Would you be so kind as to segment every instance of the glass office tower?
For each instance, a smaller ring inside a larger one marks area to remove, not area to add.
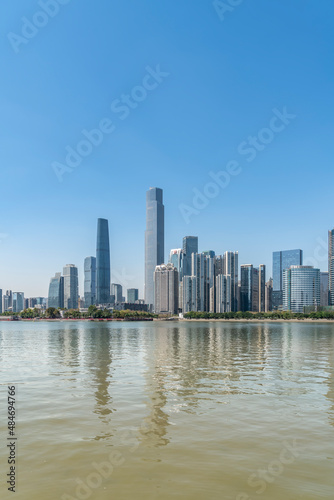
[[[96,258],[92,256],[89,257],[85,258],[84,263],[84,293],[85,307],[87,308],[91,305],[96,305]]]
[[[183,276],[191,276],[192,274],[192,259],[191,257],[193,253],[198,253],[198,237],[192,236],[187,236],[183,238]]]
[[[302,250],[298,249],[293,250],[279,251],[273,252],[273,282],[272,303],[273,309],[281,309],[283,304],[283,271],[293,265],[299,266],[303,264],[303,254]]]
[[[64,308],[64,279],[61,275],[61,273],[56,273],[54,277],[51,278],[49,286],[48,299],[48,307],[60,308]]]
[[[139,299],[139,290],[135,288],[129,288],[131,289],[127,289],[127,301],[128,303],[133,304]]]
[[[96,304],[106,304],[110,302],[110,258],[109,235],[108,220],[100,218],[99,217],[97,227],[97,237],[96,260]]]
[[[320,270],[312,267],[313,266],[291,266],[291,267],[283,271],[283,306],[284,310],[300,313],[304,312],[304,307],[313,306],[316,308],[320,305]]]
[[[13,292],[12,299],[12,308],[13,312],[17,313],[23,311],[24,309],[24,293],[22,292]]]
[[[79,296],[78,291],[78,269],[75,265],[71,264],[67,264],[63,269],[64,285],[64,307],[68,309],[78,309],[78,300]]]
[[[146,220],[145,243],[145,303],[154,307],[154,274],[156,266],[164,263],[164,215],[163,194],[163,190],[159,188],[150,188],[146,193]]]

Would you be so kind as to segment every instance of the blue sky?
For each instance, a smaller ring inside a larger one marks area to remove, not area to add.
[[[198,235],[200,250],[212,249],[219,253],[229,250],[239,250],[239,263],[267,264],[270,275],[272,250],[302,248],[305,256],[323,270],[327,268],[326,254],[327,230],[334,226],[333,199],[333,27],[334,3],[330,0],[245,0],[218,15],[212,1],[128,0],[68,0],[46,6],[53,15],[41,14],[42,6],[36,0],[3,0],[0,5],[1,55],[3,69],[0,81],[1,123],[1,157],[0,288],[25,291],[26,296],[46,295],[50,277],[67,263],[78,264],[82,294],[84,257],[95,254],[96,218],[109,218],[113,280],[143,290],[144,260],[145,192],[151,186],[163,187],[165,207],[165,254],[167,260],[169,249],[181,246],[184,235]],[[215,195],[192,213],[187,223],[182,214],[185,205],[193,209],[194,189],[202,192],[212,180],[210,172],[224,171],[230,161],[238,162],[238,175],[231,175],[227,186],[212,191]],[[74,169],[65,164],[66,147],[75,148],[85,138],[82,131],[95,129],[107,118],[110,132],[102,134],[103,141],[91,149]],[[295,116],[280,131],[268,132],[276,112],[282,112]],[[252,155],[240,154],[251,137],[261,137],[254,161],[248,161]],[[138,100],[131,100],[126,113],[115,110],[125,95],[136,95]],[[52,166],[55,161],[68,167],[60,182]],[[163,72],[163,77],[144,77],[154,71]],[[40,24],[37,29],[26,20]],[[143,81],[151,90],[142,90]]]

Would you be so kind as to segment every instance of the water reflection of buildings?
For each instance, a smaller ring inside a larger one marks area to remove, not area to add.
[[[166,446],[169,442],[167,435],[167,430],[169,423],[168,419],[169,417],[165,409],[167,401],[167,391],[165,387],[165,382],[167,377],[166,366],[167,344],[168,340],[167,336],[160,335],[157,327],[155,336],[152,341],[148,346],[149,350],[146,354],[146,363],[147,369],[145,373],[146,387],[145,392],[149,398],[147,402],[148,414],[143,420],[142,424],[139,431],[142,444],[149,447]]]
[[[94,413],[97,414],[103,425],[103,431],[94,438],[97,440],[110,438],[112,435],[110,424],[111,424],[111,415],[114,410],[112,408],[112,398],[110,394],[110,386],[112,378],[112,369],[111,371],[112,361],[111,338],[112,332],[108,327],[100,324],[96,325],[94,323],[85,333],[85,345],[86,365],[92,376],[90,383],[94,390],[95,404]]]

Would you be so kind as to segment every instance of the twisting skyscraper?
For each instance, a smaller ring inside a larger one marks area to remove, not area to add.
[[[154,274],[156,266],[164,263],[164,216],[163,193],[162,189],[158,188],[150,188],[146,193],[146,220],[145,243],[145,303],[154,305]]]
[[[97,228],[97,237],[96,260],[96,300],[97,304],[106,304],[110,302],[110,258],[109,237],[108,220],[106,219],[99,218]]]

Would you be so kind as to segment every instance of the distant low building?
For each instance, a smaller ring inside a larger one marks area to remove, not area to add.
[[[127,302],[130,303],[134,304],[138,299],[139,297],[139,290],[136,288],[129,288],[131,289],[127,289]]]
[[[115,310],[125,310],[138,311],[142,311],[147,312],[148,310],[148,304],[142,303],[117,302],[116,301],[112,308]]]

